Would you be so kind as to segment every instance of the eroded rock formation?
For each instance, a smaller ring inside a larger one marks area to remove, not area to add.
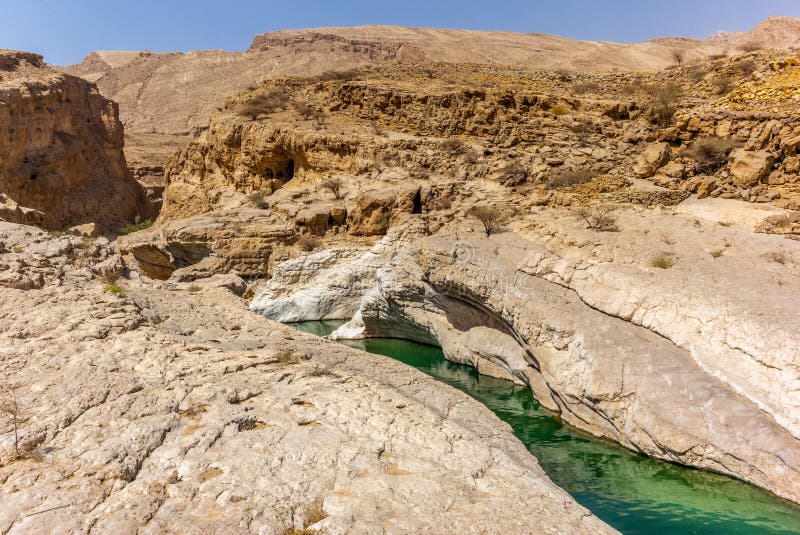
[[[619,231],[608,239],[584,228],[574,215],[538,211],[518,218],[513,230],[488,239],[465,222],[429,235],[424,217],[396,229],[371,249],[352,249],[333,255],[326,251],[276,266],[274,277],[251,302],[252,310],[281,321],[352,319],[332,337],[394,336],[440,345],[449,359],[475,366],[481,372],[529,385],[540,402],[575,426],[648,455],[733,475],[794,501],[800,501],[800,399],[794,397],[800,378],[796,371],[799,324],[787,285],[797,285],[797,265],[792,261],[789,273],[781,274],[785,264],[764,262],[780,247],[790,258],[800,258],[800,249],[777,238],[752,234],[752,224],[765,213],[757,209],[746,222],[720,227],[727,201],[707,200],[680,206],[668,215],[654,215],[643,209],[619,212]],[[667,247],[675,265],[667,270],[651,262]],[[651,229],[660,229],[661,237],[646,238]],[[764,265],[757,274],[747,266]],[[717,244],[723,244],[724,253],[716,254]]]
[[[146,210],[146,199],[141,188],[132,178],[126,167],[123,150],[123,130],[118,118],[117,105],[100,95],[94,86],[77,77],[61,74],[43,63],[40,56],[24,52],[0,51],[0,191],[18,205],[42,213],[34,219],[47,228],[58,229],[88,223],[95,223],[102,228],[116,230]],[[11,210],[5,212],[8,217],[19,222],[31,223],[28,217],[14,217]]]
[[[40,230],[0,222],[0,306],[3,401],[12,399],[21,423],[16,444],[10,418],[0,418],[0,530],[11,533],[71,532],[202,531],[275,534],[308,528],[334,533],[371,531],[389,528],[402,532],[446,531],[596,533],[614,532],[552,483],[510,429],[477,401],[395,361],[328,343],[250,314],[239,296],[245,285],[237,276],[218,276],[193,285],[154,282],[136,275],[119,278],[120,259],[106,239],[52,238]]]

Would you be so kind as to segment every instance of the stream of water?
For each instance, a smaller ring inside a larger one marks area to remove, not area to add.
[[[471,367],[446,361],[440,348],[394,339],[373,339],[364,341],[349,341],[345,344],[372,353],[388,356],[412,366],[438,380],[461,390],[486,405],[502,420],[510,424],[516,435],[539,460],[540,464],[551,479],[604,521],[625,534],[800,534],[800,509],[745,483],[727,477],[646,458],[614,444],[598,440],[574,430],[538,404],[529,389],[509,382],[480,375]],[[305,322],[292,324],[303,331],[325,336],[343,322]]]

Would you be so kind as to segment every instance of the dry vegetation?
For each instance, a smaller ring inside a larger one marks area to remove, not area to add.
[[[577,209],[576,213],[586,224],[588,229],[609,232],[614,232],[619,230],[616,218],[614,215],[615,207],[607,205],[593,205],[591,206],[581,207]]]
[[[472,207],[466,214],[475,218],[482,224],[487,237],[499,231],[507,220],[507,215],[502,208],[496,205],[478,205]]]

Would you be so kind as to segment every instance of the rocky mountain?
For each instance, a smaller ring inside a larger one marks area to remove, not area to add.
[[[445,358],[530,391],[540,405],[571,427],[652,458],[735,477],[793,503],[800,504],[800,159],[800,54],[776,49],[797,46],[797,19],[773,18],[742,34],[721,33],[704,40],[665,38],[638,44],[588,43],[551,36],[388,27],[329,28],[260,34],[247,52],[96,52],[71,69],[119,100],[126,124],[133,129],[129,163],[162,210],[153,225],[111,240],[68,227],[92,219],[111,226],[136,213],[143,195],[126,168],[117,109],[89,81],[56,72],[31,53],[0,52],[0,233],[0,531],[9,533],[74,532],[373,533],[613,533],[612,529],[554,484],[510,428],[478,401],[405,365],[337,344],[332,340],[392,337],[440,346]],[[624,511],[649,527],[648,501],[657,493],[672,500],[671,485],[692,485],[660,471],[644,485],[630,485],[637,505]],[[341,320],[327,340],[302,333],[281,322]],[[756,530],[781,516],[777,509],[746,519],[726,493],[725,514]],[[607,455],[592,455],[590,474],[620,470]]]
[[[6,219],[39,223],[47,228],[60,229],[79,224],[94,223],[107,229],[118,228],[146,210],[146,200],[142,189],[133,179],[127,167],[123,153],[123,129],[116,104],[101,95],[95,86],[80,78],[60,73],[44,63],[39,55],[3,50],[0,54],[0,192],[3,196],[3,212]]]
[[[122,121],[130,132],[174,134],[195,133],[208,125],[208,118],[224,101],[225,97],[275,75],[309,76],[332,70],[338,71],[391,62],[444,62],[512,65],[535,69],[561,69],[594,72],[615,70],[654,72],[675,64],[678,53],[682,61],[691,62],[714,56],[735,54],[754,48],[790,48],[798,45],[797,19],[773,18],[764,21],[748,33],[719,35],[703,40],[680,38],[657,39],[635,44],[581,41],[552,35],[380,26],[279,31],[256,36],[246,52],[206,50],[178,53],[95,51],[80,64],[64,67],[64,71],[96,82],[102,94],[120,103]]]

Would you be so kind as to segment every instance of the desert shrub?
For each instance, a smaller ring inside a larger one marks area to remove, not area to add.
[[[186,288],[189,293],[196,293],[201,291],[201,287],[195,284],[191,284]]]
[[[677,110],[677,104],[682,92],[679,86],[673,85],[650,87],[651,100],[650,103],[650,117],[651,121],[662,126],[668,126],[671,122]]]
[[[308,360],[308,357],[295,351],[286,345],[286,341],[281,339],[281,343],[276,353],[277,362],[282,365],[288,365],[295,364],[303,360]]]
[[[507,217],[503,209],[496,205],[476,205],[468,210],[467,215],[476,218],[482,224],[487,237],[498,231],[506,221]]]
[[[666,269],[673,267],[674,261],[669,257],[665,255],[658,255],[650,259],[650,265],[655,268]]]
[[[555,105],[550,107],[550,113],[551,113],[556,116],[562,116],[567,114],[568,112],[566,108],[562,105]]]
[[[298,248],[302,251],[306,252],[310,252],[322,246],[322,240],[315,236],[307,235],[303,235],[298,239],[297,244]]]
[[[687,156],[695,160],[697,166],[697,170],[702,173],[712,173],[716,171],[726,163],[730,152],[736,147],[736,143],[729,138],[721,138],[713,136],[703,136],[696,139],[687,147],[682,151],[683,155]]]
[[[737,68],[741,73],[743,77],[748,77],[755,72],[758,68],[757,64],[752,58],[748,58],[741,61],[737,64]]]
[[[592,206],[579,208],[576,213],[586,224],[588,229],[609,232],[614,232],[618,230],[616,217],[614,217],[614,207],[606,205],[594,205]]]
[[[567,69],[563,68],[559,68],[554,71],[555,75],[556,75],[557,79],[563,82],[568,82],[573,79],[574,73]]]
[[[734,80],[730,75],[722,74],[715,77],[712,83],[715,93],[719,95],[725,95],[731,91],[734,86]]]
[[[449,139],[440,143],[440,146],[443,150],[451,155],[456,156],[466,153],[470,150],[468,146],[463,141],[456,139]]]
[[[327,117],[326,112],[319,108],[314,107],[311,112],[310,117],[319,125],[323,125]]]
[[[311,119],[316,109],[315,107],[305,102],[299,101],[292,101],[292,106],[294,110],[306,120]]]
[[[506,186],[515,186],[523,183],[527,180],[529,173],[527,169],[519,163],[514,161],[507,164],[500,172],[500,182]]]
[[[137,215],[132,223],[122,228],[120,232],[123,235],[127,235],[139,231],[149,229],[152,225],[152,221],[148,219],[143,220]]]
[[[779,250],[763,254],[763,257],[770,261],[783,265],[784,265],[790,262],[790,258],[784,250]]]
[[[333,194],[335,199],[337,200],[341,199],[342,195],[342,187],[343,183],[340,177],[333,177],[322,181],[320,184],[320,188],[329,190]]]
[[[12,427],[14,436],[14,447],[16,460],[23,457],[23,448],[21,448],[19,434],[21,425],[28,420],[22,414],[22,409],[17,399],[16,394],[13,388],[9,388],[0,399],[0,414],[6,417]]]
[[[331,70],[325,71],[317,76],[311,77],[311,80],[318,81],[348,81],[357,79],[362,75],[362,71],[358,69],[348,69],[350,70],[337,71]]]
[[[108,293],[115,295],[122,295],[124,294],[124,290],[120,287],[114,284],[105,284],[103,287],[103,292]]]
[[[239,115],[250,117],[253,121],[263,114],[268,114],[288,107],[289,101],[288,95],[282,90],[278,89],[273,89],[265,93],[254,96],[242,105],[238,111]]]
[[[254,192],[250,193],[247,197],[248,202],[254,207],[260,209],[269,209],[270,205],[269,206],[268,198],[271,193],[266,191],[259,190]]]
[[[677,66],[681,66],[684,62],[686,56],[686,52],[684,50],[676,49],[671,52],[670,56]]]
[[[547,188],[554,189],[564,187],[569,187],[591,181],[597,174],[589,169],[564,169],[550,176],[547,181]]]
[[[697,83],[703,81],[707,73],[707,72],[704,68],[700,66],[696,66],[691,69],[688,74],[692,82]]]
[[[572,90],[575,94],[598,93],[601,89],[600,85],[594,82],[589,81],[585,82],[581,82],[573,84]]]
[[[743,44],[738,47],[741,51],[746,52],[754,52],[762,49],[763,47],[757,43],[752,41]]]
[[[710,253],[709,253],[712,257],[713,258],[718,258],[724,255],[724,249],[717,249],[710,251]]]

